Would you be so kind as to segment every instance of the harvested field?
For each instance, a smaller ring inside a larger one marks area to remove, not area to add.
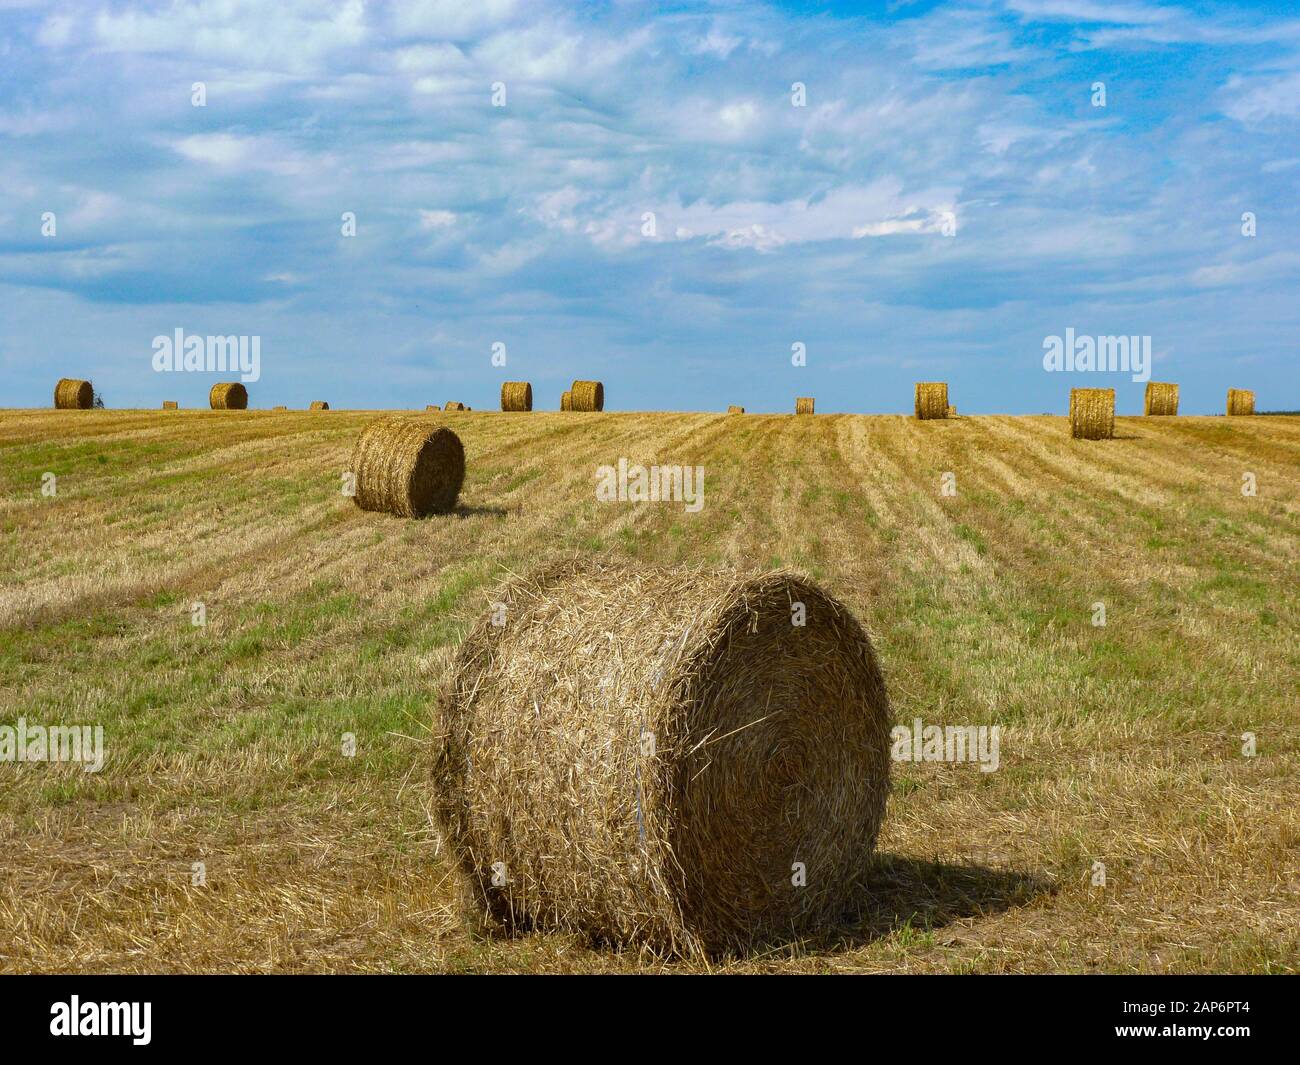
[[[468,461],[457,514],[417,523],[361,511],[339,488],[358,435],[376,412],[105,411],[19,410],[0,417],[0,721],[103,725],[104,768],[0,762],[0,970],[84,972],[482,971],[994,972],[1295,972],[1300,951],[1300,750],[1297,545],[1300,534],[1300,417],[1119,417],[1104,447],[1072,441],[1065,417],[964,416],[939,430],[907,416],[666,414],[461,413],[453,419]],[[433,812],[434,705],[461,639],[484,615],[500,582],[560,553],[642,568],[794,568],[846,605],[870,633],[899,723],[1001,727],[1000,766],[895,761],[888,810],[860,897],[840,928],[766,953],[709,963],[600,949],[569,932],[487,939],[478,934]],[[612,456],[703,465],[708,483],[703,510],[595,501],[594,468]],[[57,497],[41,497],[43,472],[58,474]],[[1258,495],[1242,496],[1242,470],[1256,474]],[[957,495],[940,494],[945,471],[956,473]],[[1092,887],[1094,863],[1105,862],[1106,887]],[[206,886],[192,885],[193,863],[204,862]],[[194,603],[206,605],[206,626],[191,624]]]

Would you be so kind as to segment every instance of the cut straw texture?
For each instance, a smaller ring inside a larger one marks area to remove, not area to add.
[[[1072,388],[1070,394],[1069,420],[1072,437],[1080,439],[1109,439],[1114,437],[1114,426],[1115,392],[1113,388]]]
[[[918,382],[915,386],[915,418],[920,419],[943,419],[948,417],[948,385],[943,382]]]
[[[363,429],[354,447],[351,469],[355,476],[355,502],[363,510],[385,512],[405,517],[417,517],[452,511],[464,480],[465,456],[461,440],[448,428],[431,426],[425,421],[389,417],[371,423]]]
[[[564,391],[561,396],[560,409],[562,411],[573,411],[572,400],[572,391]]]
[[[177,410],[179,409],[177,401],[162,401],[162,410]]]
[[[1178,414],[1179,396],[1179,386],[1174,383],[1154,382],[1147,382],[1144,397],[1144,416],[1174,416]]]
[[[309,410],[316,411],[326,411],[330,409],[330,404],[326,401],[319,400],[310,402]]]
[[[58,409],[90,409],[93,405],[94,398],[93,387],[90,381],[64,378],[57,382],[54,394],[54,406]]]
[[[489,926],[508,931],[571,930],[608,944],[640,944],[665,955],[740,951],[835,926],[856,897],[882,821],[888,792],[890,711],[884,682],[868,637],[848,610],[813,584],[787,573],[750,577],[620,567],[586,560],[561,563],[504,587],[457,653],[442,698],[434,737],[437,814],[476,905]],[[792,625],[793,603],[803,603],[806,625]]]
[[[501,411],[506,412],[530,412],[533,408],[533,396],[530,382],[503,382],[501,390]]]
[[[795,414],[814,414],[814,398],[810,397],[797,397],[795,405]]]
[[[1229,389],[1227,393],[1227,405],[1226,412],[1227,416],[1251,415],[1255,413],[1255,393],[1249,390]]]
[[[736,405],[729,405],[727,409],[727,414],[744,414],[746,409],[742,406]]]
[[[596,381],[575,380],[571,387],[571,410],[581,412],[599,412],[603,410],[605,400],[603,383]]]
[[[217,410],[243,410],[247,408],[248,402],[248,394],[244,384],[237,382],[227,382],[214,384],[210,392],[210,408]]]

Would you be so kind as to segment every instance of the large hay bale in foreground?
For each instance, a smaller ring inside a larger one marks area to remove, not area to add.
[[[177,410],[179,409],[177,401],[162,401],[162,410]]]
[[[810,397],[796,397],[795,414],[814,414],[814,398]]]
[[[1154,382],[1148,382],[1144,394],[1144,416],[1176,416],[1178,411],[1179,397],[1179,387],[1176,383]]]
[[[386,512],[405,517],[417,517],[452,511],[464,480],[465,464],[464,449],[458,436],[448,428],[431,426],[427,421],[398,418],[379,419],[365,426],[354,447],[351,468],[355,478],[355,502],[362,510]]]
[[[603,410],[605,400],[603,383],[596,381],[589,381],[575,380],[571,387],[571,410],[581,412],[599,412]]]
[[[1255,396],[1253,391],[1233,389],[1229,388],[1227,395],[1227,407],[1226,412],[1227,416],[1248,415],[1255,415]]]
[[[326,411],[330,409],[329,402],[319,400],[310,402],[309,410],[316,411]]]
[[[948,417],[948,385],[943,382],[918,382],[915,386],[915,418],[920,419],[943,419]]]
[[[67,378],[58,380],[54,393],[54,406],[58,409],[91,409],[94,401],[94,394],[91,382],[84,380]]]
[[[572,400],[572,391],[564,391],[561,396],[560,411],[573,411]]]
[[[533,408],[533,399],[531,383],[527,382],[503,382],[501,390],[501,411],[506,412],[530,412]]]
[[[727,409],[727,414],[744,414],[746,409],[742,406],[736,405],[729,405]]]
[[[1072,437],[1082,439],[1108,439],[1114,437],[1114,420],[1115,390],[1111,388],[1072,388],[1070,394],[1069,420]]]
[[[490,924],[507,931],[568,929],[607,943],[641,943],[663,953],[710,953],[745,948],[835,926],[856,896],[883,817],[888,792],[890,712],[883,678],[868,638],[849,610],[809,582],[785,573],[749,578],[617,567],[586,560],[559,564],[498,591],[493,606],[460,647],[442,697],[434,744],[438,816],[475,899]],[[791,623],[794,603],[803,603],[806,625]]]
[[[226,382],[213,385],[210,391],[210,408],[216,410],[247,410],[248,400],[247,390],[243,384],[238,382]]]

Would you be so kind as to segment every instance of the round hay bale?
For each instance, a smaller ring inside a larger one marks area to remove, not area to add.
[[[727,414],[744,414],[746,409],[742,406],[736,405],[730,405],[727,409]]]
[[[287,406],[283,405],[279,405],[272,408],[273,412],[280,412],[287,411]]]
[[[603,383],[596,381],[589,381],[575,380],[571,387],[571,410],[582,412],[599,412],[603,410],[605,400]]]
[[[312,401],[308,409],[314,411],[323,410],[329,410],[331,405],[326,401]]]
[[[666,954],[738,950],[834,926],[856,896],[884,814],[889,786],[891,717],[885,684],[869,639],[848,609],[809,582],[783,572],[753,578],[620,567],[584,561],[562,563],[506,586],[459,649],[442,696],[434,744],[438,816],[476,902],[490,924],[504,930],[553,929],[576,931],[602,942],[643,944]],[[803,603],[805,625],[792,624],[794,603]]]
[[[573,411],[572,400],[572,391],[566,391],[562,393],[560,407],[560,411]]]
[[[450,512],[454,507],[464,479],[465,465],[464,449],[458,436],[447,427],[431,427],[428,422],[399,418],[388,418],[372,422],[363,429],[353,450],[351,469],[355,477],[355,502],[363,510],[385,512],[405,517],[422,517],[429,514]]]
[[[179,409],[177,401],[162,401],[162,410],[177,410]]]
[[[1144,416],[1177,416],[1179,399],[1179,385],[1171,383],[1148,382],[1144,394]]]
[[[1115,390],[1111,388],[1072,388],[1070,394],[1070,405],[1069,416],[1071,436],[1078,439],[1109,439],[1114,437],[1114,424]]]
[[[427,404],[425,410],[427,412],[440,412],[441,408],[435,404]]]
[[[213,385],[210,391],[210,408],[216,410],[247,410],[248,400],[247,390],[243,384],[238,382],[226,382]]]
[[[946,417],[951,418],[957,416],[957,409],[954,405],[949,405],[947,409]]]
[[[58,409],[91,409],[94,401],[94,394],[91,382],[84,380],[66,378],[58,380],[54,393],[54,406]]]
[[[501,390],[501,411],[506,412],[530,412],[533,408],[533,400],[531,384],[527,382],[503,382]]]
[[[462,402],[452,401],[445,404],[443,409],[448,412],[453,411],[464,411],[468,409]]]
[[[814,398],[808,397],[796,397],[795,414],[814,414]]]
[[[1255,415],[1255,396],[1253,391],[1233,389],[1229,388],[1227,395],[1227,407],[1226,412],[1228,416]]]
[[[942,419],[948,417],[948,385],[943,382],[918,382],[915,386],[915,418],[920,419]]]

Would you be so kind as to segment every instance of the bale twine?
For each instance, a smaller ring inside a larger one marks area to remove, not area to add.
[[[1255,414],[1255,396],[1253,391],[1233,389],[1229,388],[1227,395],[1227,407],[1226,412],[1228,416],[1251,415]]]
[[[67,378],[58,380],[54,393],[54,406],[58,409],[91,409],[94,401],[94,394],[91,382],[84,380]]]
[[[573,411],[572,400],[572,391],[566,391],[562,393],[560,408],[561,411]]]
[[[405,517],[421,517],[433,513],[444,513],[453,510],[464,479],[465,459],[462,443],[455,433],[444,427],[431,427],[427,422],[400,418],[379,419],[367,425],[359,436],[353,451],[351,469],[355,477],[355,502],[362,510],[387,512]]]
[[[795,414],[814,414],[814,398],[810,397],[796,397]]]
[[[948,417],[948,385],[943,382],[918,382],[915,386],[915,418],[920,419],[942,419]]]
[[[507,931],[559,928],[611,943],[639,943],[666,954],[737,950],[833,926],[853,901],[883,818],[888,791],[890,710],[884,682],[868,637],[848,610],[809,582],[782,572],[748,579],[581,562],[560,564],[504,587],[457,653],[442,699],[434,743],[438,815],[476,903],[490,924]],[[793,603],[803,603],[806,625],[792,625]]]
[[[218,410],[243,410],[247,408],[248,400],[247,390],[243,384],[238,382],[215,383],[210,392],[210,408]]]
[[[441,408],[435,404],[429,404],[425,408],[426,412],[440,412]]]
[[[1177,416],[1179,399],[1179,386],[1173,383],[1147,382],[1144,397],[1144,416]]]
[[[162,410],[178,410],[178,401],[162,401]]]
[[[742,406],[736,405],[730,405],[727,409],[727,414],[744,414],[746,409]]]
[[[530,412],[533,407],[532,385],[528,382],[503,382],[501,390],[501,410],[505,412]]]
[[[582,412],[598,412],[603,411],[604,401],[604,388],[602,383],[598,381],[589,381],[575,380],[571,387],[571,410]]]
[[[329,410],[331,405],[326,401],[318,401],[320,400],[310,402],[309,410],[315,411],[320,410]]]
[[[1070,394],[1070,405],[1069,418],[1072,437],[1082,439],[1108,439],[1114,437],[1114,418],[1115,390],[1111,388],[1072,388]]]
[[[464,411],[468,409],[463,403],[455,401],[445,403],[444,407],[444,411]]]

